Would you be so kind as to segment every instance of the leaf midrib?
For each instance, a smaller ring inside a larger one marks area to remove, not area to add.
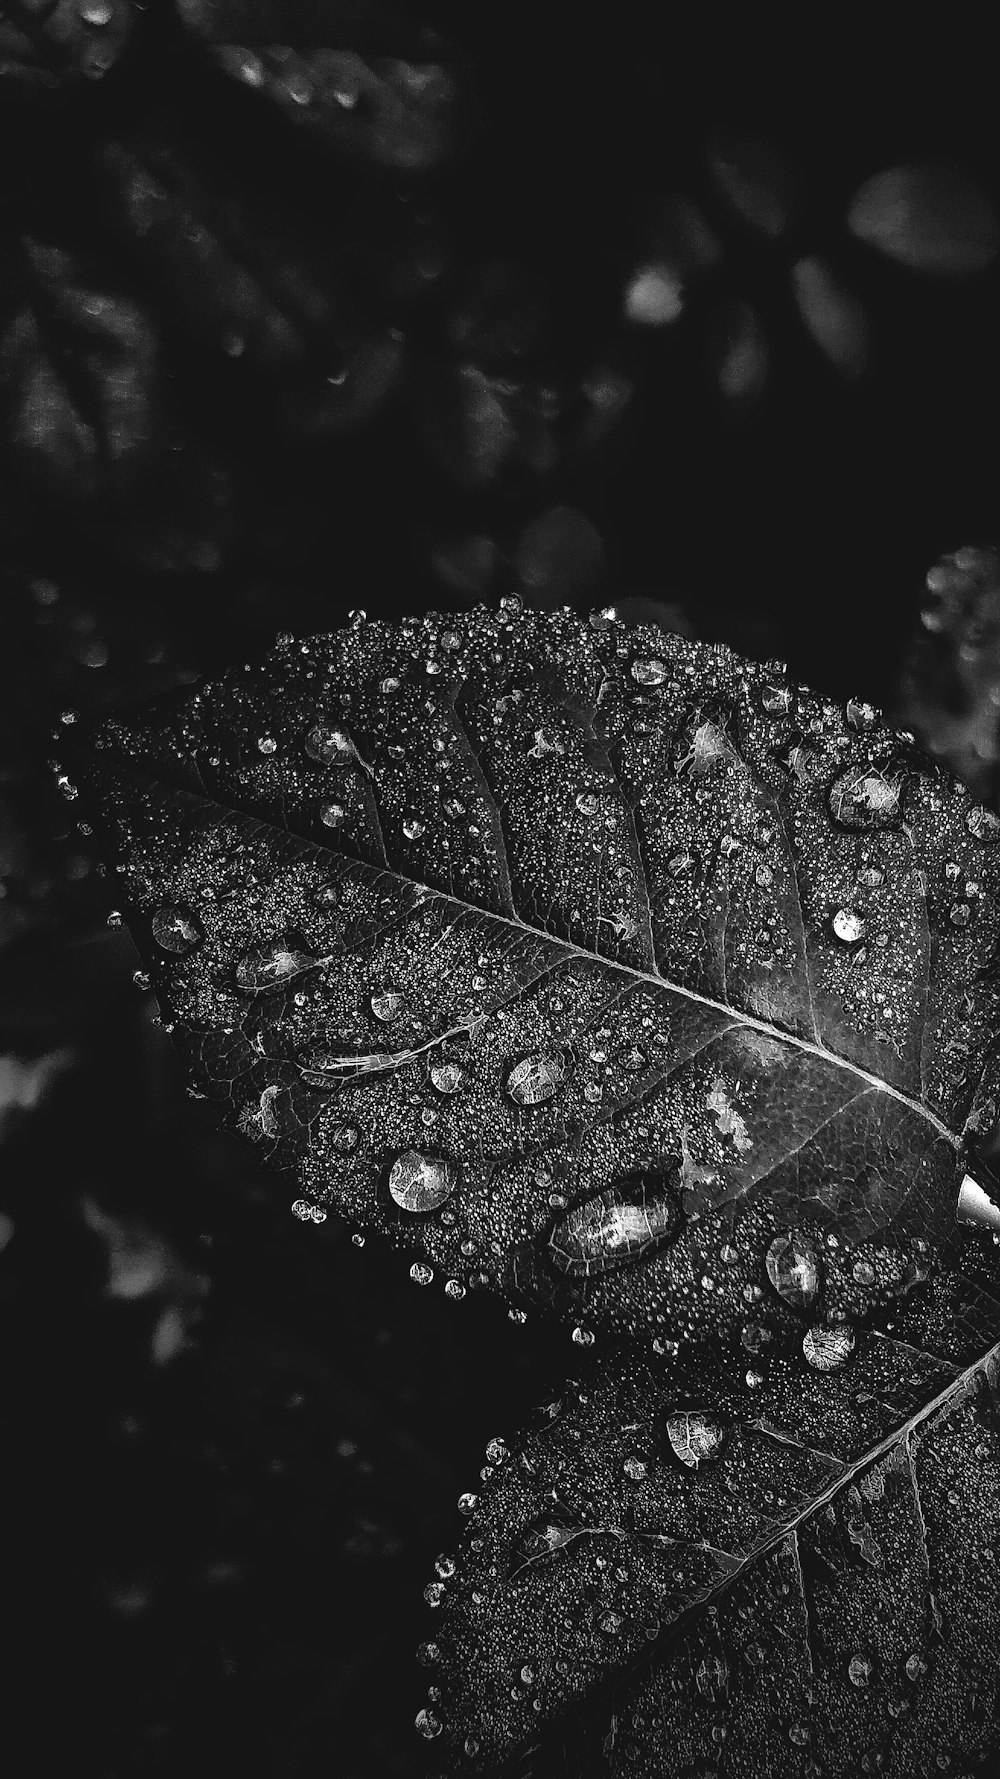
[[[439,898],[467,915],[496,922],[530,938],[560,947],[564,955],[607,966],[636,982],[672,994],[725,1017],[729,1022],[818,1058],[826,1066],[842,1069],[873,1091],[889,1097],[929,1124],[938,1136],[959,1152],[963,1140],[921,1100],[911,1097],[881,1077],[819,1044],[659,975],[584,948],[560,936],[531,926],[522,919],[479,906],[410,876],[388,863],[384,866],[371,864],[303,835],[237,803],[229,804],[207,791],[197,793],[119,758],[115,762],[117,769],[141,781],[168,789],[172,795],[197,803],[214,805],[226,814],[240,816],[297,841],[302,848],[331,856],[372,877],[387,875],[405,885]]]

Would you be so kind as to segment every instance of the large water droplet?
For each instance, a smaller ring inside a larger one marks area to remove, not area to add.
[[[855,1347],[855,1336],[852,1330],[845,1326],[831,1328],[816,1326],[808,1330],[803,1338],[802,1349],[807,1362],[815,1369],[826,1372],[838,1369],[845,1364]]]
[[[329,801],[321,804],[319,812],[321,822],[330,829],[337,829],[344,825],[346,813],[344,806],[336,801]]]
[[[310,758],[323,765],[347,765],[356,755],[356,749],[347,731],[340,727],[328,727],[318,723],[308,731],[304,741],[304,748]]]
[[[157,909],[152,918],[152,933],[155,940],[162,948],[176,955],[184,955],[194,949],[202,939],[202,929],[195,916],[180,905],[167,903]]]
[[[437,1209],[453,1194],[458,1182],[458,1168],[447,1158],[410,1149],[403,1152],[392,1163],[388,1178],[388,1187],[391,1197],[400,1208],[411,1213],[426,1213]]]
[[[383,990],[370,996],[370,1006],[373,1017],[384,1023],[391,1023],[401,1015],[406,1005],[404,994],[394,990]]]
[[[768,1278],[779,1295],[795,1309],[804,1309],[810,1306],[818,1296],[820,1281],[819,1259],[815,1246],[809,1237],[797,1232],[775,1237],[768,1249],[765,1262]]]
[[[874,765],[854,766],[839,776],[830,787],[828,798],[830,813],[839,826],[849,829],[886,829],[901,826],[903,814],[904,779],[901,773],[882,770]]]
[[[518,1107],[533,1107],[553,1098],[567,1078],[568,1071],[565,1059],[556,1053],[534,1052],[519,1059],[508,1072],[504,1081],[504,1091]]]
[[[431,1083],[439,1093],[449,1095],[459,1091],[464,1087],[468,1079],[467,1070],[460,1064],[452,1060],[432,1065],[429,1072]]]
[[[634,680],[640,685],[647,687],[653,687],[661,685],[668,676],[668,667],[661,659],[653,658],[644,660],[638,659],[631,664],[631,673]]]
[[[283,987],[289,982],[315,967],[318,961],[312,954],[298,948],[293,941],[286,938],[277,938],[249,948],[237,962],[235,970],[236,985],[241,989],[256,992],[262,992]]]
[[[728,1442],[731,1426],[721,1415],[706,1407],[686,1405],[671,1410],[666,1419],[666,1434],[671,1449],[679,1461],[689,1469],[698,1470],[702,1465],[716,1462],[721,1458]]]
[[[560,1270],[571,1275],[586,1276],[605,1272],[639,1259],[675,1236],[681,1224],[680,1212],[664,1179],[640,1177],[610,1187],[577,1205],[555,1224],[548,1240],[550,1258]]]
[[[860,1653],[856,1653],[850,1657],[848,1665],[848,1676],[852,1684],[861,1689],[868,1688],[873,1672],[873,1663],[869,1657]]]
[[[437,1737],[441,1732],[442,1725],[439,1719],[429,1709],[423,1708],[416,1714],[415,1726],[421,1736],[428,1740]]]
[[[975,805],[968,811],[965,820],[965,825],[969,833],[976,839],[984,843],[995,843],[1000,837],[1000,816],[982,805]]]
[[[866,929],[866,920],[855,910],[841,907],[833,915],[831,925],[834,936],[843,943],[850,946],[857,945],[863,939]]]

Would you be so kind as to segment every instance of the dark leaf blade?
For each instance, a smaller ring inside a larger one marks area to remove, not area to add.
[[[524,611],[509,601],[501,611],[388,626],[359,621],[348,632],[279,647],[261,666],[231,673],[172,713],[108,727],[79,749],[74,769],[120,871],[133,932],[200,1091],[296,1179],[297,1193],[402,1246],[442,1273],[452,1294],[488,1286],[566,1317],[585,1344],[602,1328],[676,1341],[741,1325],[748,1294],[764,1292],[779,1323],[803,1328],[820,1314],[867,1315],[896,1285],[857,1287],[851,1269],[866,1243],[881,1241],[905,1268],[919,1239],[934,1253],[953,1225],[966,1119],[997,1031],[994,907],[1000,858],[965,794],[861,704],[842,709],[788,683],[787,676],[653,628]],[[183,956],[157,942],[152,924],[166,906],[196,915],[198,938]],[[243,966],[271,946],[273,981],[252,986]]]
[[[0,79],[10,79],[29,87],[53,88],[85,80],[98,81],[116,64],[132,38],[136,11],[131,0],[55,0],[51,5],[30,0],[9,0],[0,23]]]
[[[492,1441],[485,1484],[445,1585],[428,1592],[442,1615],[434,1630],[434,1717],[453,1772],[488,1772],[543,1735],[531,1772],[561,1771],[555,1755],[568,1711],[569,1772],[626,1776],[707,1772],[723,1746],[735,1772],[799,1774],[811,1758],[828,1774],[929,1772],[942,1745],[955,1760],[984,1749],[983,1726],[996,1705],[997,1593],[992,1585],[998,1448],[995,1398],[1000,1322],[994,1242],[971,1232],[952,1246],[949,1268],[894,1316],[891,1331],[867,1331],[840,1367],[819,1371],[790,1343],[773,1353],[766,1377],[745,1386],[733,1354],[682,1356],[666,1367],[613,1356],[541,1410],[539,1427],[510,1448]],[[961,1724],[977,1687],[981,1719]],[[590,1695],[577,1729],[574,1708]]]

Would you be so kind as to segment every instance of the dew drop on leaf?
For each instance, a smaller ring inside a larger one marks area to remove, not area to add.
[[[709,1408],[694,1406],[678,1406],[667,1414],[665,1428],[669,1445],[678,1460],[689,1469],[698,1470],[702,1465],[716,1462],[721,1458],[728,1442],[731,1425]]]
[[[852,1684],[861,1689],[866,1688],[870,1682],[873,1670],[873,1665],[870,1659],[864,1654],[856,1653],[851,1656],[848,1665],[848,1676]]]
[[[592,792],[580,792],[575,799],[577,809],[585,816],[592,817],[598,814],[601,807],[600,798]]]
[[[667,678],[668,670],[663,660],[653,659],[633,661],[631,668],[632,678],[640,685],[647,687],[660,686]]]
[[[853,767],[838,776],[829,789],[828,802],[831,815],[839,826],[849,829],[890,829],[902,825],[904,780],[899,775],[886,773],[875,766]]]
[[[855,1347],[855,1337],[853,1331],[846,1327],[828,1328],[816,1326],[809,1329],[803,1338],[802,1349],[807,1362],[816,1370],[826,1372],[838,1369],[847,1361]]]
[[[373,1017],[383,1023],[390,1023],[399,1017],[405,1006],[405,998],[400,992],[393,990],[385,990],[372,995],[370,999],[370,1006]]]
[[[327,1140],[338,1153],[349,1153],[355,1149],[359,1141],[360,1134],[357,1126],[349,1123],[343,1123],[334,1127],[327,1135]]]
[[[319,724],[314,726],[307,732],[304,743],[305,751],[310,758],[322,765],[347,765],[355,755],[356,751],[348,733],[341,727],[332,728]]]
[[[428,1286],[433,1281],[433,1269],[424,1263],[416,1262],[411,1266],[409,1275],[412,1281],[421,1286]]]
[[[400,1208],[410,1213],[424,1213],[437,1209],[452,1195],[458,1182],[458,1171],[454,1163],[445,1158],[410,1149],[403,1152],[394,1160],[389,1171],[388,1186],[391,1197]]]
[[[600,1274],[635,1261],[675,1236],[682,1222],[676,1204],[657,1180],[638,1177],[634,1181],[612,1186],[574,1207],[556,1223],[549,1237],[549,1254],[554,1264],[564,1273],[580,1276]]]
[[[556,1054],[536,1052],[519,1059],[508,1072],[504,1082],[504,1089],[510,1099],[518,1106],[527,1107],[539,1105],[552,1098],[564,1083],[568,1073],[564,1060]]]
[[[197,946],[202,936],[202,930],[195,916],[180,905],[167,903],[156,909],[151,922],[153,938],[164,949],[176,955],[185,955]]]
[[[442,1726],[440,1721],[429,1709],[423,1708],[417,1713],[415,1721],[416,1728],[421,1736],[428,1740],[433,1739],[441,1733]]]
[[[834,914],[831,924],[834,936],[845,945],[853,946],[859,943],[864,936],[866,929],[866,920],[854,909],[840,908]]]
[[[906,1659],[904,1666],[907,1678],[915,1684],[927,1671],[927,1661],[917,1652],[912,1652]]]
[[[818,1255],[810,1238],[798,1232],[775,1237],[768,1249],[765,1262],[768,1277],[775,1290],[788,1304],[797,1309],[808,1308],[818,1296],[820,1280]]]
[[[249,948],[236,963],[235,978],[237,987],[243,990],[261,992],[281,987],[316,966],[318,960],[313,955],[298,948],[286,938],[277,938]]]
[[[401,825],[404,838],[411,841],[420,838],[426,830],[426,825],[415,811],[407,811],[402,818]]]
[[[337,829],[343,825],[346,813],[343,805],[335,801],[329,801],[322,804],[319,812],[321,822],[330,829]]]
[[[456,1062],[442,1062],[432,1065],[429,1072],[431,1083],[438,1092],[447,1095],[453,1094],[459,1091],[466,1085],[468,1078],[467,1072],[463,1066]]]
[[[995,843],[1000,837],[1000,818],[991,810],[981,805],[975,805],[966,814],[965,825],[969,833],[978,841],[988,844]]]
[[[695,1679],[698,1690],[705,1699],[714,1704],[722,1703],[727,1698],[729,1687],[729,1665],[721,1655],[714,1653],[702,1658],[696,1670]]]

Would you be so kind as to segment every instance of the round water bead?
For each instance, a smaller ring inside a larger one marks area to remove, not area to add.
[[[400,1208],[411,1213],[421,1214],[435,1210],[451,1196],[458,1182],[458,1170],[455,1164],[446,1158],[409,1149],[403,1152],[394,1160],[389,1170],[388,1186],[391,1197]]]
[[[670,1411],[666,1418],[666,1433],[670,1447],[677,1459],[689,1469],[697,1470],[704,1464],[714,1463],[721,1458],[727,1445],[731,1429],[730,1423],[717,1413],[703,1406],[681,1405]]]
[[[198,945],[202,937],[202,929],[196,917],[180,904],[165,903],[155,911],[151,922],[153,938],[164,949],[176,955],[185,955]]]

